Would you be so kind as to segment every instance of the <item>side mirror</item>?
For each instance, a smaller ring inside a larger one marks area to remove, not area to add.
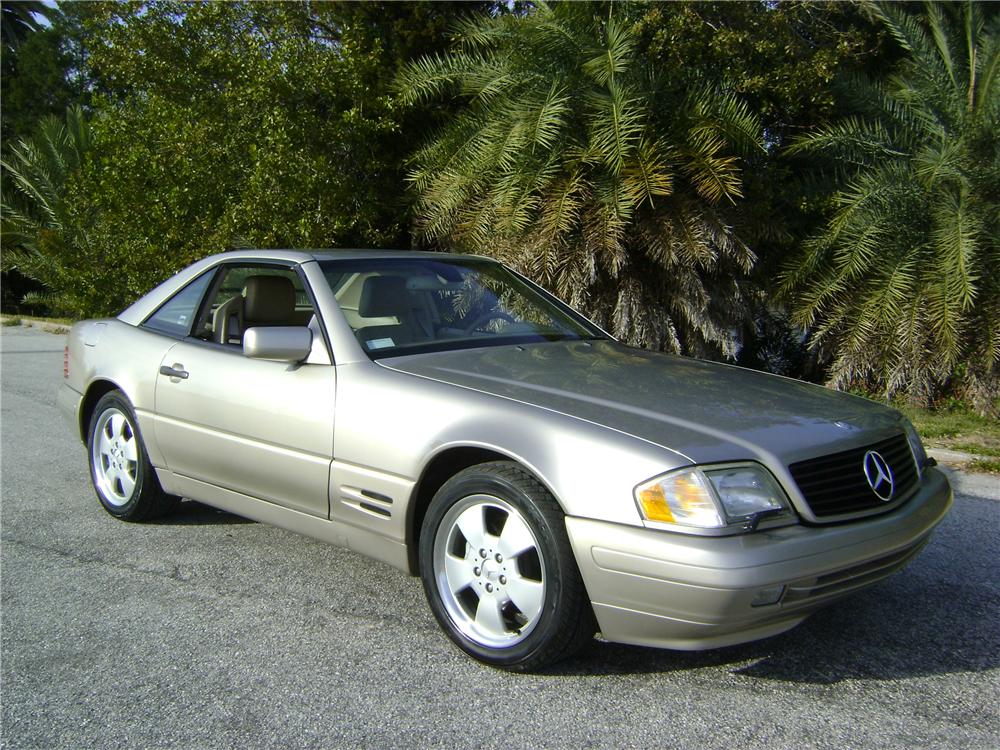
[[[279,327],[251,327],[244,332],[243,341],[244,356],[250,358],[288,362],[301,362],[309,356],[312,345],[312,330],[303,326],[281,326]]]

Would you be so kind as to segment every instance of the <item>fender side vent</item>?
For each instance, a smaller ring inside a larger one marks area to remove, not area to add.
[[[394,501],[391,497],[377,492],[357,487],[341,486],[341,502],[350,507],[384,518],[390,518],[392,514],[391,507]]]
[[[373,491],[362,489],[359,493],[367,498],[391,505],[394,500],[390,497]]]

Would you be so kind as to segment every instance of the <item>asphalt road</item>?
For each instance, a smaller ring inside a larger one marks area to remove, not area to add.
[[[1000,744],[1000,480],[958,476],[955,507],[921,557],[908,570],[819,614],[788,634],[755,644],[701,653],[668,652],[595,642],[581,656],[544,675],[514,676],[479,665],[458,652],[438,630],[425,604],[419,581],[352,553],[190,503],[169,520],[145,525],[119,523],[101,510],[89,484],[84,451],[57,414],[53,399],[61,374],[63,337],[26,328],[4,328],[0,337],[2,377],[0,615],[2,619],[2,745],[11,748],[535,747],[826,748],[997,748]]]

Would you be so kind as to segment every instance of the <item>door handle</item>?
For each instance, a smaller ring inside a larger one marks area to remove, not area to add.
[[[189,377],[189,373],[183,369],[183,365],[179,363],[174,363],[173,366],[168,366],[164,365],[160,367],[159,372],[162,375],[170,376],[173,379],[186,379]]]

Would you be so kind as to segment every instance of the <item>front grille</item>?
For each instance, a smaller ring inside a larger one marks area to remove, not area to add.
[[[919,478],[908,442],[904,434],[870,445],[795,463],[788,467],[816,519],[868,511],[884,507],[890,503],[894,504],[913,490]],[[864,458],[868,451],[875,451],[883,457],[891,470],[895,484],[893,494],[889,501],[883,501],[869,486],[863,466]]]

